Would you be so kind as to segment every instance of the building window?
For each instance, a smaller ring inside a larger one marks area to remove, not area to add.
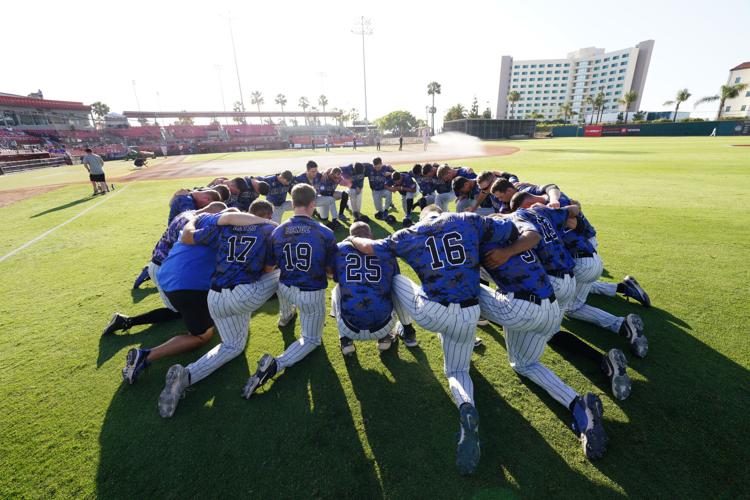
[[[628,70],[624,69],[621,69],[620,68],[619,73],[624,73]]]
[[[747,91],[745,95],[746,97],[750,97],[750,91]]]
[[[618,79],[616,80],[620,81],[624,80],[624,77],[621,76],[616,78]]]
[[[741,77],[736,77],[735,82],[733,83],[737,84],[741,82]]]
[[[529,66],[532,68],[536,68],[536,66],[537,65],[533,64]]]
[[[522,65],[522,68],[528,68],[528,65]]]
[[[726,106],[724,111],[727,112],[729,112],[731,110],[731,106]]]
[[[569,70],[563,70],[563,72],[564,74],[568,74],[569,72]],[[567,64],[566,65],[567,67]]]
[[[610,58],[608,57],[606,58],[604,58],[603,61],[605,61],[605,62],[610,60]]]
[[[746,105],[742,105],[741,107],[741,111],[745,111],[747,108],[747,106]]]
[[[522,75],[526,75],[529,73],[527,72],[522,72]]]
[[[615,55],[617,56],[613,56],[612,59],[613,60],[619,59],[619,55]]]
[[[621,58],[622,57],[624,59],[629,57],[629,54],[625,53],[627,54],[622,54]]]

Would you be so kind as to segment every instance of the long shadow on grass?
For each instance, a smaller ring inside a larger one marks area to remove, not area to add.
[[[365,455],[351,416],[341,383],[321,347],[266,386],[248,401],[239,396],[250,371],[255,369],[255,352],[249,368],[246,353],[233,360],[189,390],[172,419],[163,419],[157,414],[156,401],[169,365],[176,362],[187,364],[201,353],[188,354],[151,366],[150,375],[131,387],[121,387],[114,396],[105,417],[100,437],[101,454],[97,478],[97,496],[108,498],[183,498],[188,497],[245,498],[366,498],[383,496],[372,463]],[[278,332],[255,332],[251,321],[250,346],[254,335],[278,335]]]
[[[637,312],[643,319],[650,346],[647,358],[639,359],[631,355],[626,340],[611,332],[580,321],[565,321],[565,327],[602,351],[616,346],[626,353],[634,386],[630,399],[616,403],[627,412],[628,423],[614,422],[608,419],[605,406],[605,421],[611,442],[606,459],[595,464],[601,471],[620,485],[631,496],[715,497],[747,482],[747,468],[741,464],[750,463],[750,454],[744,440],[736,436],[747,436],[750,431],[750,421],[747,417],[747,406],[749,401],[750,371],[700,341],[701,332],[694,332],[686,322],[657,307],[645,308],[618,298],[590,296],[588,303],[619,316]],[[626,465],[651,463],[649,467],[634,467]],[[575,358],[568,358],[575,366],[579,366]],[[581,365],[584,375],[590,369]]]
[[[96,197],[88,196],[51,208],[35,214],[29,218],[34,218],[42,216],[51,213],[69,208],[96,199]]]
[[[620,155],[639,155],[652,154],[651,152],[645,151],[621,150],[608,150],[592,149],[562,148],[543,148],[541,149],[535,149],[534,152],[549,153],[564,153],[587,154]]]

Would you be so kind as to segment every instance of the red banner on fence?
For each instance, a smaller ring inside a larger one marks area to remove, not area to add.
[[[598,137],[602,135],[603,126],[596,126],[585,126],[584,129],[584,136],[591,137]]]

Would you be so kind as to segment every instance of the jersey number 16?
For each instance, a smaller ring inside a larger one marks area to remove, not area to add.
[[[432,261],[431,266],[433,270],[445,268],[446,262],[453,266],[459,266],[466,262],[466,253],[462,241],[462,237],[460,233],[453,231],[442,235],[443,256],[440,254],[435,236],[431,236],[424,242],[430,253]]]

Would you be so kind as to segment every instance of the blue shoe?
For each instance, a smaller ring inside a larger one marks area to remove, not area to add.
[[[578,396],[574,402],[572,411],[574,419],[572,426],[573,430],[578,436],[582,444],[583,451],[586,457],[590,460],[600,458],[605,454],[608,438],[604,430],[602,421],[603,409],[601,401],[599,397],[591,393],[588,393],[583,397]]]
[[[146,281],[151,279],[148,272],[148,266],[144,267],[139,275],[136,279],[133,285],[133,289],[138,289],[142,283]]]
[[[624,294],[626,298],[632,298],[643,305],[645,307],[650,307],[651,303],[648,295],[639,284],[635,278],[631,276],[626,276],[623,281],[624,289]]]
[[[143,370],[148,367],[150,363],[147,361],[147,357],[150,351],[149,349],[137,349],[133,348],[128,351],[126,355],[126,364],[122,371],[123,380],[132,385]]]
[[[457,466],[461,475],[470,475],[474,473],[478,465],[480,457],[480,445],[478,435],[478,426],[479,418],[478,413],[475,407],[467,402],[460,406],[460,434],[457,447]]]

